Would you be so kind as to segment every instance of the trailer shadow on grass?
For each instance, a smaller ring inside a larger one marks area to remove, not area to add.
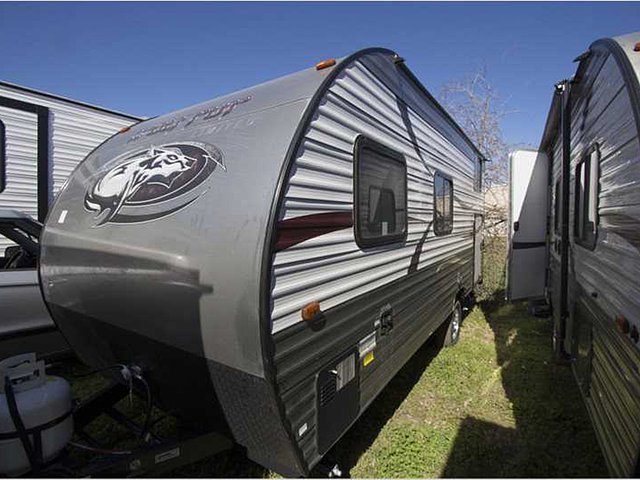
[[[525,304],[508,305],[503,302],[504,292],[498,291],[479,305],[494,336],[501,386],[509,402],[515,427],[468,416],[460,424],[442,476],[451,477],[607,477],[607,471],[585,408],[569,367],[553,364],[551,343],[552,327],[550,318],[537,318],[529,315]]]
[[[525,304],[504,304],[504,291],[498,290],[479,304],[462,335],[473,335],[464,339],[464,344],[447,352],[439,359],[440,350],[434,341],[427,341],[393,379],[353,426],[325,457],[324,464],[330,466],[336,463],[345,475],[400,477],[607,477],[606,468],[585,409],[569,368],[552,363],[550,319],[530,317]],[[468,368],[469,382],[462,381],[454,375],[462,369]],[[439,383],[447,387],[447,392],[435,392],[430,389]],[[468,362],[484,363],[479,368],[459,366]],[[322,476],[323,470],[316,469],[311,475]]]

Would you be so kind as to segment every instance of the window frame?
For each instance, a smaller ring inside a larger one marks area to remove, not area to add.
[[[576,165],[574,172],[574,194],[573,235],[575,243],[589,250],[594,250],[597,243],[599,219],[598,210],[600,187],[600,151],[597,143],[587,148]],[[594,230],[593,234],[590,238],[586,238],[584,232],[587,225],[588,214],[591,202],[591,173],[594,170],[591,163],[594,151],[596,154],[596,160],[597,164],[595,168],[596,176],[596,186],[593,193],[595,196],[594,223]],[[580,175],[584,170],[584,183],[585,187],[581,195],[578,196],[580,180]],[[579,210],[582,202],[582,211]]]
[[[454,212],[454,204],[453,200],[454,194],[454,183],[452,177],[438,170],[435,170],[433,178],[433,228],[435,236],[443,236],[451,234],[453,232]],[[439,229],[437,220],[436,209],[437,202],[436,198],[436,178],[439,177],[446,181],[450,182],[450,196],[449,207],[451,216],[450,227],[444,230]]]
[[[408,181],[406,160],[403,154],[367,136],[360,134],[356,139],[354,145],[353,197],[354,211],[354,234],[356,243],[361,249],[404,242],[408,234]],[[362,160],[362,152],[366,149],[372,150],[381,155],[390,158],[390,161],[395,161],[401,165],[404,172],[404,181],[403,186],[405,194],[403,208],[404,214],[402,218],[403,226],[402,232],[371,238],[366,238],[362,236],[360,225],[360,194],[362,186],[359,173]]]
[[[483,184],[483,173],[484,167],[482,158],[477,155],[474,164],[474,192],[482,192]]]

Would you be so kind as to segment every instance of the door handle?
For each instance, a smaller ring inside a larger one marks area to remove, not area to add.
[[[380,335],[383,336],[389,333],[393,328],[393,311],[391,305],[387,304],[381,310],[379,319],[380,329]]]
[[[514,224],[514,232],[517,232],[519,229],[519,221],[515,221]]]

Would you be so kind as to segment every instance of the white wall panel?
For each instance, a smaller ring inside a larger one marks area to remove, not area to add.
[[[54,197],[77,165],[97,146],[122,128],[137,121],[122,114],[108,112],[86,105],[76,104],[64,99],[46,96],[36,92],[26,91],[0,83],[0,97],[3,97],[49,108],[49,135],[50,155],[49,168],[50,196]],[[37,133],[38,123],[37,114],[0,106],[0,120],[5,124],[6,136],[6,188],[0,195],[0,208],[16,209],[37,219],[38,207],[37,184]],[[0,253],[12,243],[0,237]]]

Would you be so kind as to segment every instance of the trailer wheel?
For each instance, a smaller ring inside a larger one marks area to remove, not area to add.
[[[459,339],[462,320],[462,308],[460,302],[456,301],[453,311],[447,319],[436,332],[435,337],[439,346],[446,347],[451,347],[458,343]]]

